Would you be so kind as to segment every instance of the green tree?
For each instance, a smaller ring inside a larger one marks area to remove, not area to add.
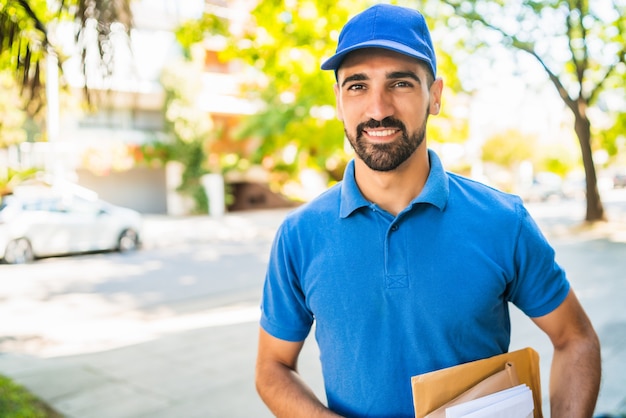
[[[535,59],[557,91],[564,104],[571,112],[574,118],[574,130],[579,142],[586,179],[586,189],[587,203],[585,220],[589,222],[605,220],[606,216],[597,185],[597,176],[593,156],[594,147],[599,146],[601,135],[594,127],[591,109],[602,110],[616,121],[624,121],[624,105],[626,73],[626,8],[622,0],[603,0],[599,1],[581,0],[518,0],[511,2],[495,0],[443,0],[454,10],[453,17],[448,20],[451,28],[459,27],[455,24],[461,17],[474,31],[474,37],[481,37],[486,45],[494,34],[500,42],[514,50],[526,53]],[[610,142],[616,140],[605,135],[604,140]],[[618,103],[613,108],[609,103]]]
[[[242,60],[252,71],[244,92],[247,97],[265,104],[260,112],[245,119],[238,136],[243,139],[255,139],[258,144],[250,158],[253,164],[261,163],[275,173],[281,171],[292,177],[305,169],[313,169],[326,175],[330,182],[340,180],[349,157],[343,142],[343,125],[335,118],[334,73],[319,70],[324,58],[333,55],[340,30],[349,18],[373,2],[362,0],[353,0],[344,2],[299,0],[272,1],[261,0],[252,12],[251,19],[243,34],[231,33],[229,37],[229,48],[221,54],[224,60]],[[435,141],[462,141],[467,137],[467,119],[446,120],[445,116],[433,119],[429,127],[429,138]],[[444,53],[439,56],[440,68],[450,92],[457,90],[459,85],[450,56]],[[183,32],[189,35],[203,32],[194,27]]]
[[[166,93],[165,105],[165,117],[167,130],[173,135],[173,143],[168,144],[168,159],[178,161],[184,165],[181,184],[179,190],[192,198],[196,205],[194,209],[196,213],[206,213],[208,206],[207,196],[201,183],[201,176],[216,169],[207,165],[207,155],[206,150],[213,136],[213,120],[196,106],[199,91],[197,87],[201,82],[201,69],[195,62],[178,62],[164,69],[161,81]]]
[[[542,144],[535,134],[526,134],[515,129],[509,129],[489,137],[482,146],[482,160],[509,169],[517,169],[522,162],[530,161],[536,172],[548,171],[564,177],[573,170],[576,165],[580,163],[571,147],[560,143],[550,144]]]
[[[231,40],[232,47],[225,54],[225,58],[240,59],[257,72],[256,79],[252,79],[246,91],[249,98],[264,103],[263,111],[246,119],[239,135],[243,138],[256,138],[259,144],[251,158],[253,163],[265,162],[265,166],[274,171],[279,170],[294,175],[306,168],[313,168],[326,173],[333,180],[340,180],[347,159],[343,147],[343,127],[335,118],[333,89],[334,74],[320,71],[321,60],[334,53],[334,42],[341,27],[352,11],[360,9],[364,2],[356,0],[338,3],[329,0],[315,1],[298,0],[294,1],[261,1],[253,11],[250,24],[244,34]],[[296,152],[285,153],[286,148]]]
[[[494,163],[503,167],[512,168],[524,161],[532,159],[537,142],[536,137],[524,134],[516,130],[507,130],[507,131],[494,135],[486,140],[482,147],[482,161]]]
[[[20,109],[21,101],[19,94],[19,90],[16,86],[10,72],[6,70],[0,72],[0,91],[2,91],[0,98],[0,148],[6,148],[11,145],[20,143],[26,141],[26,131],[22,128],[26,119],[26,115],[24,111]]]
[[[20,92],[15,83],[11,72],[7,70],[0,70],[0,90],[2,93],[0,96],[0,150],[26,141],[27,135],[24,125],[27,118],[26,113],[20,108],[21,104]],[[8,167],[4,164],[0,164],[0,196],[11,193],[15,185],[34,176],[35,171],[31,170],[15,170]]]
[[[128,37],[132,23],[132,18],[128,0],[69,0],[53,2],[46,0],[0,0],[0,82],[3,94],[0,106],[0,149],[25,141],[27,136],[23,123],[38,121],[46,104],[45,85],[46,81],[45,58],[54,55],[61,70],[64,58],[60,53],[50,28],[60,21],[74,21],[76,25],[76,42],[81,55],[83,73],[87,81],[86,57],[88,49],[95,46],[100,57],[101,75],[106,77],[111,74],[113,58],[113,34],[121,32]],[[0,194],[9,192],[22,181],[33,176],[37,170],[18,171],[6,168],[0,175]],[[95,30],[96,36],[95,45],[88,43],[87,32]],[[90,95],[85,81],[85,96],[90,102]],[[8,80],[5,74],[10,74]]]
[[[46,55],[52,54],[59,58],[59,66],[64,62],[49,28],[59,21],[74,21],[76,25],[76,40],[83,62],[82,67],[86,77],[85,59],[90,48],[96,46],[100,57],[101,73],[105,77],[111,74],[114,56],[113,52],[113,37],[121,32],[129,37],[132,21],[132,16],[129,5],[129,0],[71,0],[51,2],[47,0],[0,0],[0,69],[12,69],[17,83],[21,86],[26,110],[32,115],[39,113],[45,104],[45,72],[43,66]],[[96,42],[93,46],[87,41],[89,31],[96,31]]]

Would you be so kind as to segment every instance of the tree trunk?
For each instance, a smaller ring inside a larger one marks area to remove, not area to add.
[[[585,222],[606,221],[605,211],[599,194],[597,178],[595,167],[593,160],[591,144],[591,135],[590,122],[586,114],[586,104],[582,99],[578,99],[578,107],[574,113],[575,117],[575,131],[580,144],[586,180],[586,211]]]

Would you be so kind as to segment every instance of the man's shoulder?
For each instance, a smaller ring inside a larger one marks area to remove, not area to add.
[[[448,176],[450,180],[450,184],[455,187],[456,191],[462,191],[472,197],[472,199],[492,201],[494,200],[502,203],[508,206],[517,206],[522,204],[522,199],[517,195],[501,190],[482,181],[466,177],[456,173],[448,172]]]

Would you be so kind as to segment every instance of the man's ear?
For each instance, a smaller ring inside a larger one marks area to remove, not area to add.
[[[431,115],[435,115],[439,114],[441,107],[441,101],[443,86],[443,80],[437,77],[431,86],[430,91],[430,101],[429,112]]]

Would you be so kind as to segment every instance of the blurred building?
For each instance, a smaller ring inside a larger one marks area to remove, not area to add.
[[[73,23],[59,23],[55,29],[55,35],[64,52],[70,58],[64,62],[63,76],[73,93],[69,103],[62,97],[59,107],[58,134],[48,142],[26,142],[8,152],[8,165],[23,167],[41,167],[65,181],[70,181],[95,191],[100,197],[113,203],[149,213],[187,214],[192,204],[176,191],[183,168],[177,163],[146,165],[136,163],[142,157],[137,154],[142,145],[168,141],[164,114],[165,92],[161,83],[161,76],[166,67],[183,60],[183,54],[173,32],[185,20],[198,18],[204,12],[212,13],[229,20],[235,29],[243,22],[249,2],[228,2],[216,0],[136,0],[131,3],[134,21],[130,42],[124,36],[114,37],[115,58],[112,76],[107,78],[97,77],[98,68],[94,58],[92,70],[97,76],[85,79],[80,71],[80,59],[75,49]],[[203,62],[200,91],[197,105],[220,131],[220,139],[215,142],[213,152],[236,152],[237,148],[245,145],[230,140],[231,133],[241,116],[255,111],[255,105],[237,96],[243,69],[232,63],[221,62],[217,53],[224,47],[224,38],[209,36],[200,48]],[[90,89],[96,112],[86,112],[81,107],[85,83]]]

